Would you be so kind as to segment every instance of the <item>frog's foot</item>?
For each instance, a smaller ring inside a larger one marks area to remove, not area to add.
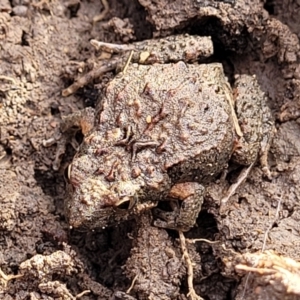
[[[240,128],[241,128],[242,134],[239,139],[232,155],[232,159],[240,165],[249,166],[259,158],[264,174],[267,178],[271,179],[271,174],[268,163],[268,153],[274,132],[274,125],[271,113],[266,103],[266,98],[259,86],[255,76],[245,75],[236,76],[235,87],[236,105],[236,113]]]
[[[196,182],[187,182],[185,183],[179,183],[174,185],[170,191],[168,197],[172,200],[176,199],[181,200],[181,206],[179,207],[176,202],[172,201],[171,204],[173,211],[171,212],[166,212],[159,209],[155,209],[155,214],[159,219],[154,222],[154,226],[165,228],[179,230],[183,231],[187,231],[194,226],[202,205],[203,201],[204,187]]]
[[[43,146],[48,147],[54,144],[57,144],[57,147],[55,157],[53,164],[53,169],[57,171],[60,168],[61,160],[66,150],[66,145],[71,144],[74,149],[77,150],[79,146],[75,138],[76,133],[81,129],[84,136],[94,127],[94,108],[89,107],[62,118],[59,128],[57,129],[52,138],[43,141]]]

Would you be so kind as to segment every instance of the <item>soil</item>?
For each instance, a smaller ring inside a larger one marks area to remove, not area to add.
[[[300,273],[299,259],[300,179],[300,28],[299,24],[300,2],[288,0],[281,1],[243,0],[230,1],[196,0],[169,0],[109,1],[109,7],[97,0],[40,0],[0,0],[0,7],[0,184],[0,299],[199,299],[196,294],[206,299],[300,299],[299,279]],[[207,188],[205,200],[195,228],[182,235],[176,231],[160,229],[152,226],[151,215],[146,213],[140,217],[113,227],[84,232],[70,228],[65,219],[63,207],[65,195],[64,170],[75,154],[73,147],[68,147],[58,171],[53,171],[52,164],[55,158],[56,146],[44,147],[42,142],[52,137],[62,117],[87,106],[94,106],[103,93],[103,88],[114,74],[109,73],[89,83],[68,97],[62,97],[62,91],[79,78],[99,65],[98,54],[88,41],[92,39],[122,43],[186,32],[192,34],[212,36],[215,48],[214,61],[222,62],[229,80],[239,73],[255,75],[268,98],[276,126],[276,132],[270,150],[269,161],[272,173],[272,179],[265,178],[259,164],[255,165],[228,203],[225,213],[220,213],[219,204],[224,191],[236,180],[241,168],[229,168],[225,181],[222,177]],[[98,14],[100,21],[92,21]]]

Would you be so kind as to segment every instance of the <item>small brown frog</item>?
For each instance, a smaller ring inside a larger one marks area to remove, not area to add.
[[[83,226],[88,228],[103,227],[120,222],[147,208],[155,206],[158,201],[180,200],[180,206],[173,206],[173,211],[159,214],[161,219],[156,221],[156,225],[185,231],[194,226],[203,201],[204,185],[213,179],[226,168],[230,159],[242,165],[248,165],[255,161],[262,152],[266,152],[271,126],[270,113],[265,103],[265,97],[254,76],[245,75],[237,76],[232,90],[224,74],[222,65],[218,63],[203,64],[185,64],[197,61],[198,57],[207,57],[213,52],[210,38],[185,36],[135,43],[128,46],[99,43],[100,48],[117,52],[125,50],[133,51],[133,56],[125,71],[120,73],[107,85],[105,95],[96,110],[95,117],[92,108],[87,108],[83,114],[78,114],[75,120],[83,128],[84,140],[68,169],[69,189],[69,196],[66,202],[66,210],[70,225],[76,227]],[[103,65],[105,70],[116,68],[119,62],[125,62],[118,56],[112,59],[113,65]],[[66,126],[74,116],[65,118],[62,128]],[[262,161],[264,170],[269,173],[265,157]]]

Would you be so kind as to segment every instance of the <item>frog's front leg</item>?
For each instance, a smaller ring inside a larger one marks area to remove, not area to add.
[[[172,212],[166,212],[155,208],[155,215],[159,217],[154,223],[155,226],[164,228],[173,229],[184,231],[187,231],[195,225],[198,216],[202,206],[203,200],[204,191],[204,187],[200,184],[196,182],[187,182],[183,183],[178,183],[173,186],[170,191],[168,195],[168,200],[174,201],[175,200],[181,200],[181,204],[179,207],[174,206]]]
[[[271,178],[271,173],[268,166],[267,157],[269,148],[274,131],[274,125],[273,125],[271,113],[266,103],[266,98],[264,94],[261,90],[255,76],[245,75],[236,76],[236,78],[234,91],[235,109],[239,125],[242,133],[234,150],[232,157],[233,160],[239,164],[247,166],[252,164],[257,158],[259,156],[263,172],[269,178]]]
[[[57,170],[59,169],[62,157],[66,150],[66,146],[69,142],[77,151],[78,147],[78,144],[75,138],[75,134],[81,129],[83,135],[85,136],[94,126],[94,108],[88,107],[84,109],[64,117],[62,119],[59,127],[54,134],[53,137],[47,140],[43,141],[43,146],[48,147],[56,143],[57,147],[55,157],[53,164],[53,169]]]

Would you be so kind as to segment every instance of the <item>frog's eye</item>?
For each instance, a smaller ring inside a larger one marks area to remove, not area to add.
[[[130,198],[128,197],[123,197],[114,205],[120,209],[128,209],[130,205]]]
[[[119,201],[116,205],[118,208],[118,209],[122,209],[131,210],[136,203],[137,202],[137,198],[135,197],[125,197]]]

